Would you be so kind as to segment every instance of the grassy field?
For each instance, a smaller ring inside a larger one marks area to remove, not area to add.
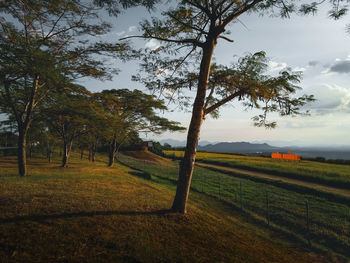
[[[198,152],[197,155],[196,160],[203,162],[221,165],[224,166],[244,169],[254,171],[266,172],[266,173],[314,182],[348,189],[350,188],[350,166],[346,165],[323,163],[301,160],[303,161],[291,161],[277,160],[269,158],[248,156],[244,156],[228,154]],[[169,156],[183,157],[183,152],[179,151],[164,151]]]
[[[29,159],[29,177],[21,178],[16,176],[16,160],[11,157],[0,157],[0,262],[158,262],[336,262],[337,258],[331,252],[323,258],[312,252],[298,248],[294,243],[287,242],[278,232],[249,223],[241,212],[230,208],[224,203],[206,195],[192,192],[189,203],[189,213],[185,216],[168,213],[174,193],[174,186],[168,179],[150,180],[143,179],[146,173],[117,164],[112,168],[107,168],[104,160],[93,164],[73,158],[68,168],[59,168],[59,161],[49,164],[43,159]],[[172,162],[164,162],[160,167],[170,170],[176,168]],[[140,166],[147,167],[149,162],[139,161]],[[156,183],[164,180],[163,184]]]
[[[196,166],[191,187],[192,191],[202,193],[216,198],[228,204],[236,209],[240,209],[251,218],[266,226],[268,217],[271,227],[288,235],[302,244],[308,246],[310,240],[311,246],[322,251],[330,251],[335,252],[350,258],[350,208],[348,204],[341,202],[336,202],[314,192],[308,193],[307,189],[300,189],[296,192],[293,187],[279,187],[278,184],[272,184],[268,182],[259,182],[245,178],[237,174],[226,174]],[[174,164],[165,166],[161,166],[155,163],[150,162],[146,162],[125,156],[121,156],[120,160],[130,166],[141,170],[150,178],[154,181],[164,183],[174,184],[178,175],[178,166]],[[306,202],[308,203],[309,209],[309,229],[307,225],[307,219]],[[267,197],[269,207],[267,210]]]

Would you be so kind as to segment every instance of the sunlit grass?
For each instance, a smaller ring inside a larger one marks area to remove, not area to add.
[[[243,208],[244,211],[263,222],[267,223],[266,196],[267,192],[269,200],[269,214],[271,224],[282,231],[290,234],[306,244],[309,235],[312,245],[327,251],[334,251],[350,257],[350,211],[349,202],[344,203],[335,201],[326,197],[320,193],[306,189],[290,186],[280,187],[278,183],[272,184],[268,182],[250,180],[238,174],[226,174],[197,166],[196,165],[191,186],[192,192],[199,192],[217,198],[233,205],[237,208]],[[151,175],[152,180],[175,185],[178,175],[178,166],[159,166],[158,164],[130,158],[124,156],[120,160]],[[307,231],[306,207],[306,200],[309,204],[310,214],[310,236]],[[250,157],[243,157],[247,159]]]
[[[69,168],[59,168],[59,158],[49,165],[46,160],[36,158],[30,160],[28,169],[30,176],[23,178],[16,176],[16,163],[14,158],[0,158],[0,262],[219,262],[311,262],[320,261],[327,262],[329,258],[322,258],[310,252],[304,252],[285,241],[275,241],[276,233],[245,223],[244,218],[236,211],[231,209],[214,199],[197,193],[192,193],[187,215],[183,216],[169,213],[165,210],[170,207],[174,192],[174,184],[157,184],[155,180],[142,180],[143,173],[118,164],[111,168],[106,167],[106,158],[100,155],[96,164],[80,159],[75,155],[70,161]],[[174,164],[161,166],[165,169],[174,169]]]
[[[196,160],[209,163],[216,164],[229,167],[240,168],[254,171],[258,171],[288,177],[335,186],[343,188],[350,188],[350,166],[346,165],[323,163],[301,160],[303,161],[292,161],[278,160],[262,157],[244,156],[229,154],[210,153],[204,152],[198,152],[197,155]],[[170,156],[183,157],[183,151],[165,151],[166,154]]]

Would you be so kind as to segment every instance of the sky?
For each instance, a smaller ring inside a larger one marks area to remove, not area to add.
[[[213,142],[228,141],[271,142],[276,145],[291,144],[307,146],[312,145],[350,145],[350,35],[346,31],[346,26],[350,21],[348,16],[335,22],[328,17],[326,7],[314,16],[298,16],[294,15],[289,19],[262,17],[256,15],[242,16],[239,23],[234,23],[229,27],[234,44],[220,39],[214,54],[216,63],[228,65],[238,57],[259,51],[265,51],[270,60],[269,65],[269,73],[273,75],[286,67],[303,72],[303,78],[300,84],[302,90],[299,94],[313,94],[317,101],[306,106],[304,110],[310,110],[312,116],[282,117],[271,115],[269,119],[277,122],[277,129],[254,128],[251,118],[260,112],[256,111],[245,111],[238,102],[232,103],[221,110],[219,119],[207,118],[202,126],[200,139]],[[131,82],[131,75],[137,73],[138,67],[138,61],[123,63],[116,61],[110,62],[122,71],[111,81],[84,80],[84,84],[89,90],[98,91],[103,89],[120,88],[140,89],[146,91],[140,83]],[[134,8],[126,11],[116,19],[106,17],[113,25],[112,31],[107,35],[100,37],[105,40],[116,40],[122,37],[138,34],[139,21],[144,18],[149,18],[150,14],[142,8]],[[179,111],[176,105],[170,105],[171,112],[165,112],[163,116],[173,120],[181,122],[182,126],[188,127],[191,116],[190,112]],[[185,141],[187,133],[176,132],[153,136],[149,134],[140,137],[151,139],[163,139],[170,138]],[[146,47],[153,48],[157,45],[156,41],[148,41],[136,40],[133,44],[137,47]]]

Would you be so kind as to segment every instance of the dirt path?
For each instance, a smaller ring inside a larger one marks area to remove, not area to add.
[[[303,181],[302,180],[292,179],[275,175],[272,175],[264,173],[235,168],[203,163],[196,162],[196,165],[203,167],[214,168],[219,170],[233,172],[245,175],[273,180],[278,181],[284,182],[292,184],[299,185],[319,190],[326,192],[333,193],[347,197],[350,197],[350,190],[336,188],[334,187],[322,185],[315,183]]]

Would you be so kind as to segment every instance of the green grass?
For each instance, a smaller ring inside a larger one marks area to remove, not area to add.
[[[169,213],[166,209],[170,208],[175,186],[165,176],[153,181],[144,179],[145,173],[117,164],[112,168],[107,168],[103,157],[97,156],[101,162],[91,163],[74,158],[70,161],[69,168],[59,168],[59,160],[49,164],[43,159],[30,159],[28,169],[30,176],[23,178],[16,176],[16,163],[14,158],[0,157],[0,262],[158,262],[329,262],[338,260],[331,254],[323,258],[309,251],[296,248],[294,244],[286,241],[276,232],[247,223],[245,217],[240,212],[230,208],[222,202],[202,194],[192,192],[189,203],[189,213],[184,216]],[[174,168],[170,165],[161,167],[170,171]]]
[[[203,193],[221,200],[239,209],[242,207],[244,212],[253,217],[261,223],[266,224],[267,219],[266,198],[266,193],[268,193],[269,203],[269,213],[271,226],[307,245],[309,238],[313,247],[317,248],[324,251],[332,251],[350,258],[350,208],[346,203],[340,202],[335,202],[314,191],[308,194],[307,191],[294,191],[292,186],[286,189],[286,187],[279,187],[266,181],[259,182],[242,177],[241,175],[232,173],[226,174],[196,166],[191,187],[192,191]],[[175,184],[178,174],[178,165],[160,166],[154,163],[141,161],[124,156],[121,156],[121,161],[128,164],[132,167],[137,168],[149,174],[154,181],[171,184]],[[306,205],[307,200],[309,205],[310,234],[307,230]]]
[[[350,188],[350,166],[346,165],[323,163],[303,160],[301,161],[292,161],[278,160],[269,158],[261,157],[244,156],[229,154],[210,153],[198,152],[196,159],[197,161],[220,165],[228,167],[239,168],[253,171],[257,171],[302,180],[348,189]],[[177,151],[166,151],[166,154],[170,156],[174,155],[178,157],[183,156],[183,152]]]

